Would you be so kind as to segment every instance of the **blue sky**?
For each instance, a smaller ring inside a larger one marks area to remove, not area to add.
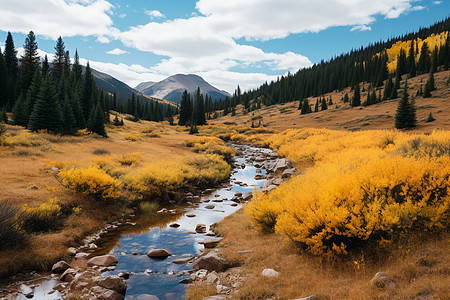
[[[263,0],[135,0],[131,1],[117,0],[0,0],[0,46],[4,46],[7,30],[12,32],[16,48],[22,47],[27,33],[32,29],[37,36],[41,55],[53,53],[56,38],[61,35],[72,56],[77,48],[83,63],[89,60],[92,67],[115,77],[133,87],[144,81],[158,81],[177,73],[191,73],[198,74],[217,87],[232,92],[238,84],[244,89],[257,87],[265,81],[273,80],[289,71],[294,72],[299,69],[370,43],[407,33],[432,24],[449,16],[450,8],[448,1],[420,0]]]

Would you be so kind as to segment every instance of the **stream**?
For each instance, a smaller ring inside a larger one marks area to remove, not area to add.
[[[270,149],[259,148],[246,145],[234,145],[237,151],[230,180],[217,189],[204,192],[200,197],[194,197],[192,203],[160,208],[159,214],[148,216],[138,216],[126,224],[101,236],[100,240],[96,241],[97,248],[89,257],[110,254],[116,257],[119,262],[113,270],[102,273],[102,276],[115,275],[125,271],[131,275],[126,281],[127,285],[125,299],[138,299],[145,295],[153,295],[162,300],[184,299],[187,286],[179,281],[190,277],[189,272],[192,268],[189,263],[183,264],[176,264],[172,262],[177,259],[201,255],[204,246],[197,242],[207,239],[213,235],[209,230],[210,226],[243,207],[231,199],[237,194],[252,192],[256,186],[259,190],[266,183],[266,179],[255,180],[255,175],[259,174],[265,178],[265,169],[256,169],[252,160],[248,159],[251,155],[266,154],[272,154]],[[33,273],[26,279],[16,280],[14,284],[0,290],[2,292],[8,290],[12,292],[0,299],[28,299],[23,294],[16,292],[31,287],[34,293],[33,299],[62,299],[63,297],[59,292],[53,291],[53,287],[59,282],[58,277],[50,274],[39,274]],[[173,254],[164,260],[157,260],[147,257],[146,253],[153,249],[166,249]],[[207,233],[195,233],[197,224],[206,224]],[[170,227],[174,223],[179,224],[178,228]],[[213,210],[205,207],[209,205],[214,205]]]

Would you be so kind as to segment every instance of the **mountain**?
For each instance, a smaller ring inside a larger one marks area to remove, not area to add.
[[[138,85],[135,89],[145,95],[161,99],[163,99],[179,103],[180,102],[183,91],[186,90],[192,95],[199,86],[201,91],[204,95],[206,94],[211,96],[213,100],[223,99],[227,96],[231,96],[228,92],[220,90],[211,85],[199,76],[191,74],[187,75],[183,74],[178,74],[169,77],[157,83],[145,82]]]
[[[106,74],[91,68],[94,77],[98,88],[102,89],[106,92],[113,94],[115,91],[119,99],[120,98],[126,100],[133,92],[136,93],[136,91],[132,88],[123,82],[115,78],[110,75]]]

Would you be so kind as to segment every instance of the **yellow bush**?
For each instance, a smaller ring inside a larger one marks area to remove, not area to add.
[[[122,165],[128,165],[136,164],[141,161],[142,156],[142,152],[132,152],[134,153],[125,154],[121,156],[115,156],[114,159]]]
[[[191,185],[196,187],[213,184],[221,181],[227,178],[230,173],[230,166],[217,155],[197,155],[180,160],[174,161],[160,161],[156,163],[150,164],[140,169],[131,172],[124,177],[124,181],[128,189],[139,194],[145,198],[160,197],[166,193],[173,193],[186,188]]]
[[[19,223],[21,228],[28,232],[33,232],[46,231],[57,228],[59,224],[58,223],[61,213],[60,207],[57,203],[57,198],[55,197],[37,207],[29,207],[26,203],[22,208],[22,214],[20,214],[20,219]]]
[[[138,141],[142,138],[141,137],[140,135],[133,134],[129,134],[127,135],[126,135],[125,139],[129,141]]]
[[[275,226],[279,216],[282,212],[282,204],[272,192],[272,197],[265,197],[259,193],[255,190],[255,195],[251,202],[246,205],[245,210],[246,215],[252,220],[252,222],[257,229],[270,233],[274,231]],[[281,189],[277,189],[275,192],[281,191]]]
[[[80,192],[88,196],[91,196],[96,199],[115,199],[119,197],[121,193],[121,184],[117,182],[103,170],[96,166],[92,166],[86,169],[73,168],[71,169],[64,169],[59,172],[58,176],[62,184],[66,187],[74,191]]]
[[[200,153],[213,154],[217,154],[223,157],[225,160],[230,161],[235,154],[235,152],[233,148],[224,145],[224,141],[216,137],[202,137],[202,138],[190,140],[185,141],[185,145],[189,147],[193,148],[194,152]]]
[[[417,134],[413,135],[394,131],[345,132],[320,129],[289,130],[269,138],[271,145],[281,153],[297,162],[310,161],[316,164],[303,175],[292,179],[267,195],[258,195],[253,203],[249,204],[246,210],[256,227],[269,231],[274,230],[283,233],[303,248],[317,255],[345,254],[356,249],[362,249],[368,245],[384,246],[396,239],[404,233],[410,234],[419,231],[438,231],[449,227],[450,213],[450,132],[437,131],[429,135]]]

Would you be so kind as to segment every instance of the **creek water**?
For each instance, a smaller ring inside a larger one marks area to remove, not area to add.
[[[247,145],[236,145],[238,154],[234,157],[234,163],[236,167],[233,171],[229,183],[207,194],[204,194],[191,205],[184,205],[167,207],[168,211],[150,216],[139,216],[133,219],[133,223],[121,227],[117,230],[107,233],[96,243],[98,248],[91,256],[107,254],[114,255],[119,261],[114,270],[102,273],[103,276],[114,275],[124,271],[130,273],[130,277],[126,281],[128,286],[125,299],[139,299],[141,295],[154,295],[162,300],[185,299],[186,285],[179,282],[183,279],[189,277],[188,271],[192,269],[189,264],[176,264],[172,262],[176,259],[199,255],[204,247],[197,242],[208,239],[206,234],[195,233],[196,224],[205,224],[207,228],[239,209],[241,204],[236,205],[231,199],[238,193],[252,192],[256,188],[261,188],[267,180],[254,180],[257,170],[248,156],[260,153],[268,153],[272,150],[252,147]],[[59,281],[47,275],[41,275],[40,280],[27,282],[34,288],[34,299],[62,299],[60,292],[52,292],[52,287]],[[167,249],[173,255],[163,260],[151,259],[145,255],[150,249]],[[23,294],[13,293],[1,299],[27,299]],[[180,224],[178,228],[169,227],[174,223]],[[206,205],[214,205],[214,209],[207,209]],[[260,173],[265,174],[264,168]]]

